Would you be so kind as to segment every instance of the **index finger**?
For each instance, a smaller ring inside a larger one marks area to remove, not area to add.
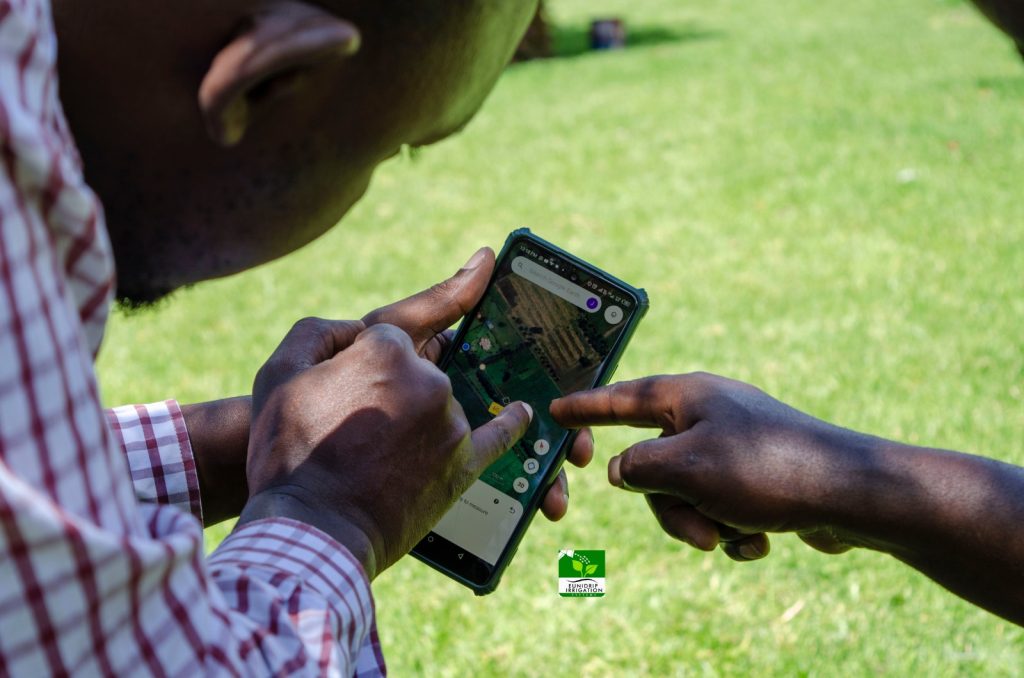
[[[311,317],[307,317],[296,322],[268,360],[282,364],[287,364],[295,370],[305,369],[329,359],[350,346],[365,328],[363,322],[346,320],[340,321]]]
[[[588,391],[579,392],[553,401],[550,408],[551,414],[560,425],[569,428],[598,425],[626,425],[644,428],[660,428],[674,431],[676,420],[674,408],[681,388],[675,384],[676,378],[669,376],[656,376],[618,383]]]

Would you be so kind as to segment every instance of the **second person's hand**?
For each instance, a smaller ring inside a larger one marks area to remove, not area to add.
[[[609,460],[608,473],[611,484],[644,494],[664,531],[701,550],[712,550],[721,543],[727,555],[737,560],[752,560],[765,556],[770,548],[766,532],[797,532],[811,546],[829,553],[843,552],[852,546],[829,522],[844,475],[858,469],[857,449],[864,446],[867,436],[825,423],[784,404],[751,385],[702,373],[645,378],[572,395],[552,403],[551,414],[564,426],[620,424],[662,430],[659,438],[640,442]]]

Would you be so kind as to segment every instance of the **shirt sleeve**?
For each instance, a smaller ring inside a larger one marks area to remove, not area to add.
[[[384,673],[384,662],[376,629],[374,605],[369,583],[362,568],[346,549],[318,529],[292,519],[274,518],[249,523],[232,533],[209,558],[210,572],[230,606],[245,615],[239,621],[241,633],[249,632],[260,653],[275,650],[282,655],[301,657],[321,675],[377,676]],[[258,631],[269,628],[277,629],[278,633],[270,638]]]
[[[361,567],[345,548],[317,529],[292,519],[266,519],[249,524],[231,534],[207,560],[211,582],[226,601],[228,613],[224,616],[236,638],[243,637],[236,660],[260,659],[246,669],[257,675],[267,668],[259,662],[268,657],[287,657],[292,661],[274,666],[286,673],[299,666],[321,675],[377,676],[383,674],[385,665],[376,628],[374,603],[369,583]],[[175,400],[139,405],[127,405],[106,410],[107,421],[124,453],[137,498],[143,503],[178,507],[202,521],[201,502],[196,465],[181,408]]]
[[[177,405],[172,402],[103,412],[92,361],[102,332],[113,275],[102,211],[84,182],[59,119],[55,41],[50,4],[45,0],[0,4],[0,676],[82,675],[251,676],[370,675],[383,673],[369,581],[344,546],[303,523],[274,519],[247,524],[226,539],[208,560],[205,553],[194,461]]]
[[[181,409],[175,400],[140,405],[128,405],[106,410],[107,422],[125,454],[136,496],[140,502],[164,504],[178,507],[193,514],[202,522],[202,510],[197,469]]]

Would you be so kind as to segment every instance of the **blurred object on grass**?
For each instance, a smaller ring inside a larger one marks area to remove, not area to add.
[[[706,28],[694,22],[673,25],[639,24],[635,20],[630,22],[628,33],[628,46],[630,51],[644,48],[661,47],[669,47],[672,43],[695,42],[719,39],[723,37],[720,31]],[[553,46],[553,58],[568,58],[595,54],[592,48],[589,24],[584,21],[579,22],[556,21],[549,23]]]
[[[626,45],[626,30],[624,22],[618,18],[604,18],[592,20],[590,30],[590,45],[592,50],[600,50],[623,49]]]

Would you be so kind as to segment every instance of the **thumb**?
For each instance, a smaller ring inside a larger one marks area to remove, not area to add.
[[[470,312],[484,293],[494,268],[494,254],[488,247],[476,252],[464,266],[451,277],[417,294],[373,311],[362,318],[367,326],[383,323],[395,325],[402,329],[412,338],[418,354],[436,362],[443,344],[442,332]]]
[[[690,436],[686,433],[673,436],[662,437],[637,443],[609,461],[608,470],[609,483],[617,487],[635,492],[665,494],[692,500],[701,494],[701,478],[707,478],[706,456],[690,446]]]
[[[495,418],[473,431],[472,438],[474,453],[472,472],[478,476],[492,463],[511,448],[526,432],[533,418],[533,409],[525,403],[519,402],[508,406]]]

